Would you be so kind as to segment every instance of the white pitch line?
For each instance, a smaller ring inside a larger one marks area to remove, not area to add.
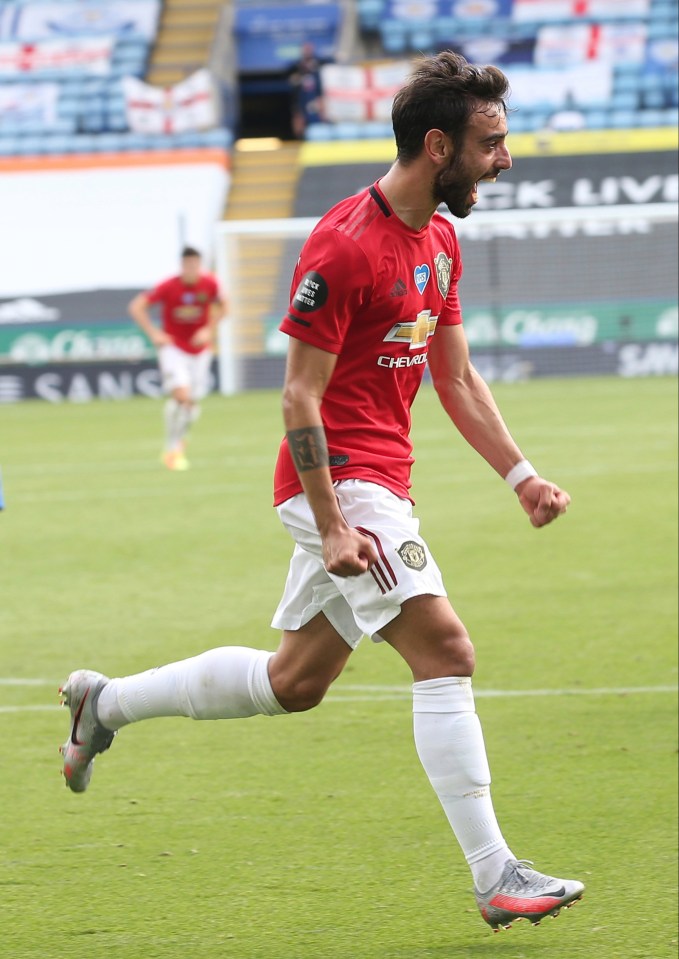
[[[22,712],[30,712],[53,711],[60,708],[58,705],[40,704],[35,704],[33,705],[5,706],[0,706],[0,714],[6,714]]]
[[[475,688],[474,693],[475,697],[498,698],[542,696],[595,695],[623,695],[639,693],[660,693],[679,692],[679,687],[667,685],[657,686],[611,687],[598,687],[592,688],[580,687],[548,689],[500,690]],[[338,695],[344,691],[360,693],[382,693],[386,695],[397,694],[412,694],[412,687],[404,685],[358,685],[344,684],[333,691]]]
[[[50,686],[55,685],[53,680],[42,679],[38,678],[24,678],[0,677],[0,686]]]
[[[510,690],[476,689],[475,698],[567,697],[580,695],[601,696],[624,696],[640,694],[657,694],[678,693],[678,686],[661,685],[657,686],[541,689]],[[409,700],[413,694],[410,686],[368,685],[354,685],[350,684],[336,690],[325,698],[324,702],[332,703],[365,702],[383,702]],[[21,712],[53,711],[62,708],[57,704],[34,704],[28,705],[0,706],[0,714],[9,714]],[[59,685],[51,680],[0,677],[0,686],[29,687]]]
[[[676,694],[679,690],[674,686],[651,686],[643,687],[593,688],[512,690],[474,689],[474,699],[489,698],[568,697],[582,695],[597,696],[625,696],[639,694],[663,694],[672,693]],[[408,700],[413,696],[410,688],[399,691],[395,688],[391,691],[380,692],[377,687],[371,693],[361,694],[340,695],[340,689],[326,696],[322,702],[384,702],[400,700]]]

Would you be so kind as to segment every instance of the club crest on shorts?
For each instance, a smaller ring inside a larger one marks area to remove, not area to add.
[[[447,297],[450,287],[451,277],[452,259],[447,257],[444,252],[439,252],[436,256],[434,261],[436,272],[438,287],[444,299]]]
[[[421,570],[426,566],[427,560],[424,549],[421,544],[414,541],[406,541],[399,547],[397,551],[404,564],[408,567],[415,570]]]

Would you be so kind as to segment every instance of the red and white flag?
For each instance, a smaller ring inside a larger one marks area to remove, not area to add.
[[[647,17],[651,0],[514,0],[512,8],[512,20],[520,22],[546,22],[558,20],[566,20],[579,17],[597,19],[635,19]]]
[[[121,80],[125,98],[128,123],[131,130],[142,133],[173,133],[214,128],[219,123],[219,112],[216,91],[208,69],[201,69],[183,81],[169,88],[163,88],[150,85],[133,77],[126,77]]]
[[[369,120],[390,121],[391,109],[394,96],[404,83],[412,68],[410,61],[395,61],[370,67],[328,64],[321,67],[321,81],[323,93],[324,115],[329,122],[353,121],[360,122]]]
[[[5,78],[30,73],[62,71],[92,74],[106,74],[110,72],[114,38],[108,37],[86,38],[77,37],[63,40],[45,40],[34,43],[0,42],[0,76]]]
[[[616,24],[595,24],[583,23],[564,26],[545,26],[538,31],[534,55],[535,66],[548,68],[574,65],[585,62],[599,60],[614,64],[623,63],[643,63],[646,55],[647,26],[644,22]]]

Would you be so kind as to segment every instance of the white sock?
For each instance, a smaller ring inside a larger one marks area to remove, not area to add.
[[[490,795],[490,774],[480,722],[476,713],[470,677],[448,677],[414,683],[413,690],[414,731],[418,755],[443,808],[472,872],[475,884],[484,893],[499,879],[507,859],[514,858],[502,835],[495,816]]]
[[[192,421],[192,405],[181,403],[171,397],[166,400],[164,408],[165,436],[166,451],[174,451],[180,447]]]
[[[113,730],[138,720],[167,716],[185,716],[197,719],[243,718],[259,714],[274,715],[286,712],[276,700],[268,677],[268,663],[273,653],[233,646],[213,649],[194,657],[127,677],[112,679],[103,689],[97,702],[97,716],[102,725]]]

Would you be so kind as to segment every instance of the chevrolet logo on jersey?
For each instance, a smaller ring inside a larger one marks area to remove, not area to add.
[[[431,316],[431,310],[424,310],[419,313],[414,321],[397,323],[384,338],[384,342],[391,342],[408,343],[411,350],[425,347],[428,340],[435,332],[438,316]]]

